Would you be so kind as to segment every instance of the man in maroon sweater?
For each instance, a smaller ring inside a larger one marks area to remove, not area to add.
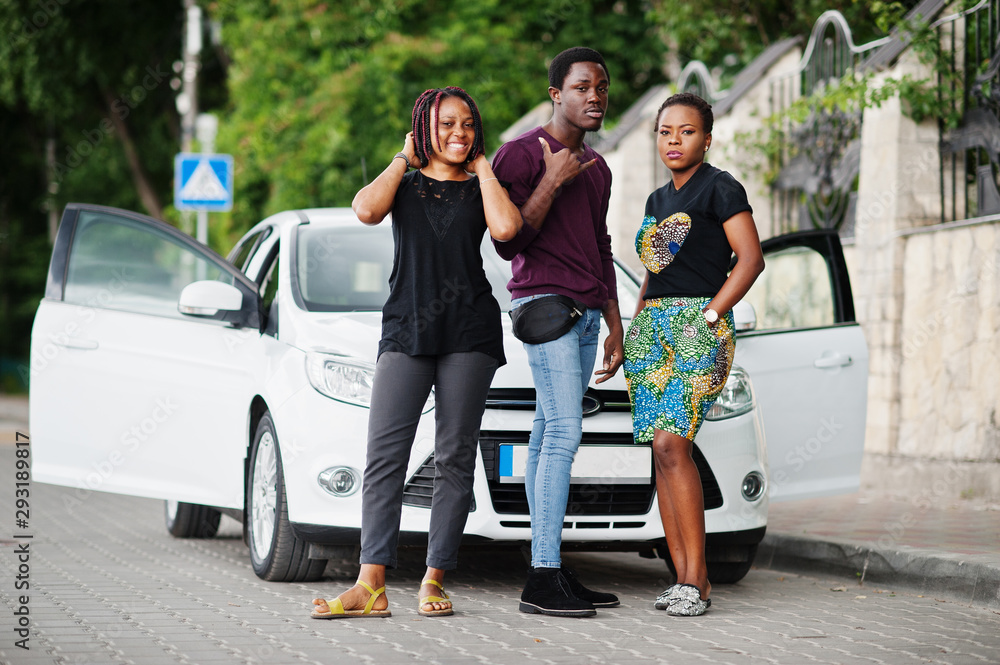
[[[519,605],[520,611],[561,616],[592,616],[596,607],[618,606],[617,596],[585,589],[572,572],[560,566],[561,531],[567,505],[572,464],[582,436],[582,399],[594,369],[602,314],[610,331],[604,345],[603,368],[595,372],[599,384],[614,375],[623,361],[623,330],[618,306],[615,275],[606,221],[612,176],[603,158],[584,142],[585,132],[600,129],[607,108],[609,77],[603,57],[591,48],[576,47],[558,54],[549,67],[549,94],[553,102],[553,116],[547,123],[505,144],[497,153],[493,167],[498,178],[509,185],[510,198],[520,209],[525,223],[514,240],[494,243],[500,256],[512,262],[513,280],[508,284],[514,309],[535,298],[553,295],[569,296],[583,305],[584,313],[571,329],[558,339],[539,344],[525,344],[538,398],[524,476],[532,526],[532,568]]]

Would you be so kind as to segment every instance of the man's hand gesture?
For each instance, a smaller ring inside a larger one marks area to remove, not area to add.
[[[550,145],[543,137],[539,137],[543,150],[543,158],[546,170],[545,177],[550,178],[559,186],[570,183],[581,173],[592,167],[597,162],[596,158],[586,162],[581,162],[571,149],[564,148],[553,154]]]

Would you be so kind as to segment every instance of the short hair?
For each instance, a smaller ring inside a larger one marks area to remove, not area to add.
[[[596,50],[585,47],[573,47],[563,51],[553,58],[549,66],[548,73],[549,85],[561,90],[572,65],[578,62],[592,62],[600,65],[604,70],[610,83],[610,76],[607,65],[602,55]]]
[[[713,128],[714,118],[711,105],[706,102],[702,97],[692,93],[685,92],[672,95],[664,101],[657,112],[654,122],[654,132],[658,131],[659,127],[659,119],[663,111],[668,107],[677,105],[690,107],[696,110],[701,116],[703,123],[703,129],[706,134],[710,134]]]
[[[433,153],[432,136],[437,142],[440,151],[441,147],[436,125],[439,115],[439,108],[442,100],[449,97],[456,97],[468,104],[473,119],[475,136],[467,159],[468,163],[485,152],[482,122],[477,105],[468,93],[459,87],[451,86],[427,90],[418,97],[414,105],[412,115],[412,125],[415,153],[423,166],[429,164],[429,156]],[[431,127],[431,112],[434,108],[435,127]]]

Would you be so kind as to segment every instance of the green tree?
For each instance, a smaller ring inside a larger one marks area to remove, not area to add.
[[[45,274],[51,252],[49,210],[56,216],[68,201],[91,202],[144,211],[162,217],[169,196],[178,129],[169,67],[180,51],[181,4],[133,1],[93,2],[85,0],[6,0],[0,4],[0,137],[6,159],[0,188],[0,390],[24,389],[18,369],[27,359],[31,321],[45,285]]]
[[[566,47],[583,44],[599,49],[608,61],[612,82],[610,118],[620,114],[652,84],[663,81],[662,65],[666,49],[642,1],[576,0],[484,0],[473,4],[463,0],[322,2],[317,0],[210,2],[209,12],[221,19],[229,66],[230,104],[220,131],[219,146],[236,155],[236,196],[230,231],[234,236],[268,213],[294,207],[348,205],[358,189],[377,175],[400,146],[409,125],[413,100],[427,88],[456,85],[467,89],[482,109],[488,150],[496,150],[501,132],[547,97],[547,60]]]

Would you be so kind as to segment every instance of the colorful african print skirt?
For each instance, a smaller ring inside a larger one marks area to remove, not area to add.
[[[634,436],[636,442],[646,443],[653,440],[654,430],[659,429],[693,440],[707,413],[724,387],[732,365],[735,347],[733,315],[729,312],[710,327],[701,311],[711,298],[675,298],[647,299],[645,307],[631,323],[625,337],[625,355],[624,372],[632,405]]]

